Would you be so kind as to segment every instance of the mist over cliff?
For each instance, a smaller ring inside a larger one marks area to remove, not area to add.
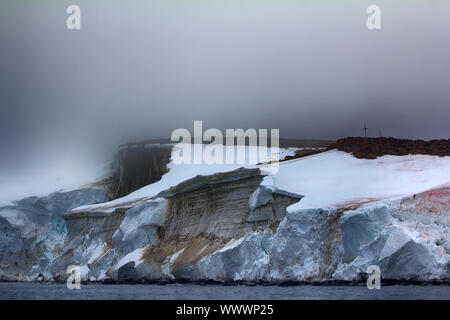
[[[62,154],[74,148],[106,149],[121,143],[149,138],[166,138],[176,128],[191,128],[194,120],[203,120],[207,128],[280,128],[282,137],[328,139],[362,134],[361,127],[366,122],[371,136],[379,135],[422,139],[445,138],[449,136],[447,117],[450,98],[448,92],[450,43],[447,1],[418,1],[403,3],[382,0],[377,2],[382,10],[382,30],[371,32],[365,26],[369,1],[347,1],[319,3],[308,1],[293,1],[286,3],[266,1],[208,1],[184,2],[150,1],[106,2],[78,1],[82,12],[82,30],[72,31],[65,29],[66,3],[40,2],[3,3],[0,12],[1,67],[0,86],[0,147],[10,150],[1,160],[9,157],[13,163],[34,157],[42,147]]]

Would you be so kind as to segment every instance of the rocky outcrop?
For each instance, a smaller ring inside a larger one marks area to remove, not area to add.
[[[263,178],[259,169],[246,169],[242,168],[234,171],[206,176],[198,176],[182,183],[175,187],[161,193],[158,195],[168,199],[170,203],[168,214],[163,228],[164,234],[163,240],[167,241],[174,240],[189,240],[200,236],[218,238],[233,238],[242,236],[252,230],[262,227],[268,227],[274,223],[280,222],[284,217],[287,206],[300,200],[302,196],[260,186]]]
[[[110,181],[112,193],[114,198],[119,198],[128,194],[145,186],[160,180],[163,175],[168,172],[167,165],[171,157],[172,145],[148,144],[143,143],[141,144],[130,144],[121,146],[119,153],[119,158],[118,169],[114,177]]]
[[[411,154],[421,154],[443,156],[450,156],[450,139],[432,140],[431,141],[387,138],[382,137],[376,138],[348,137],[336,141],[335,143],[329,145],[327,149],[332,149],[336,148],[339,150],[351,153],[357,158],[374,159],[380,156],[387,155],[397,155],[399,156]]]
[[[152,244],[147,246],[140,258],[139,264],[135,261],[135,273],[133,273],[131,264],[123,265],[128,270],[125,274],[134,279],[140,277],[145,279],[164,278],[185,278],[193,280],[201,279],[202,275],[199,262],[202,258],[222,248],[233,238],[239,238],[250,232],[271,228],[276,228],[277,224],[284,218],[287,206],[300,200],[301,196],[277,190],[273,190],[260,186],[263,177],[258,169],[243,169],[206,176],[197,176],[157,195],[167,199],[167,211],[164,222],[159,230],[159,240],[157,245]],[[116,277],[120,280],[125,280],[122,274],[118,272]]]

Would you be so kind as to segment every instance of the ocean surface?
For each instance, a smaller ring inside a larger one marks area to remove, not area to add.
[[[92,284],[82,285],[80,290],[68,290],[65,284],[31,283],[0,283],[0,300],[11,299],[98,299],[102,300],[115,299],[142,299],[146,300],[159,299],[192,299],[196,300],[223,299],[258,299],[277,300],[300,299],[427,299],[450,300],[450,286],[436,286],[426,285],[422,286],[404,285],[397,285],[383,286],[378,290],[370,290],[365,286],[325,286],[303,285],[286,287],[278,286],[253,286],[237,285],[233,286],[211,285],[178,284],[158,285],[154,284],[118,285]]]

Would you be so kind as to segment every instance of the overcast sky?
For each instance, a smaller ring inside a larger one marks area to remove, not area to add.
[[[70,150],[81,150],[88,145],[94,149],[142,138],[169,137],[172,130],[182,127],[193,130],[193,120],[203,120],[204,128],[279,128],[281,137],[329,139],[362,134],[362,124],[367,123],[370,135],[379,135],[423,139],[446,138],[450,137],[450,4],[449,0],[393,1],[376,0],[366,1],[300,1],[193,0],[175,1],[39,1],[2,1],[0,8],[0,144],[3,156],[15,161],[19,155],[30,156],[29,150],[65,150],[62,146],[70,146]],[[378,4],[382,11],[382,31],[369,31],[366,27],[366,9],[369,4]],[[82,30],[70,31],[65,27],[67,5],[80,4]]]

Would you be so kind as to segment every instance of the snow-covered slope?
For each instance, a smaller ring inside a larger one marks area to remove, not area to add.
[[[275,175],[266,177],[263,184],[303,195],[306,197],[291,209],[322,208],[338,207],[418,193],[442,185],[450,180],[450,157],[442,157],[422,155],[396,156],[383,156],[373,160],[363,159],[358,159],[345,152],[334,150],[296,159],[280,162],[278,171]],[[234,170],[243,166],[249,168],[264,168],[264,165],[234,165],[220,164],[209,165],[181,164],[177,165],[172,162],[168,164],[169,172],[164,175],[161,180],[138,190],[122,198],[103,204],[78,208],[74,210],[110,210],[129,202],[137,202],[153,197],[160,192],[197,175],[206,175]],[[287,155],[293,155],[293,150],[280,149],[281,160]]]
[[[279,188],[306,196],[301,202],[292,206],[293,210],[303,208],[322,208],[346,206],[350,204],[402,196],[421,192],[441,185],[450,181],[450,157],[442,157],[423,155],[393,156],[386,155],[373,160],[363,159],[358,159],[347,153],[340,151],[333,150],[303,158],[281,162],[279,171],[275,176],[266,178],[268,184],[273,184]]]
[[[161,180],[144,187],[121,198],[102,204],[81,207],[74,210],[75,211],[88,211],[92,210],[111,211],[118,206],[122,206],[129,203],[137,203],[155,196],[160,192],[198,175],[210,175],[215,173],[232,171],[242,167],[250,168],[263,167],[268,167],[249,164],[226,164],[225,158],[226,150],[233,147],[235,153],[237,146],[231,147],[226,146],[224,149],[224,159],[223,164],[175,164],[172,160],[167,166],[170,171],[164,174]],[[294,155],[297,148],[279,148],[279,159],[283,160],[286,156],[290,156]],[[256,149],[259,153],[259,148],[245,146],[245,152],[248,157],[249,149]],[[265,154],[270,154],[270,148],[262,148]],[[206,144],[202,146],[205,148]]]

